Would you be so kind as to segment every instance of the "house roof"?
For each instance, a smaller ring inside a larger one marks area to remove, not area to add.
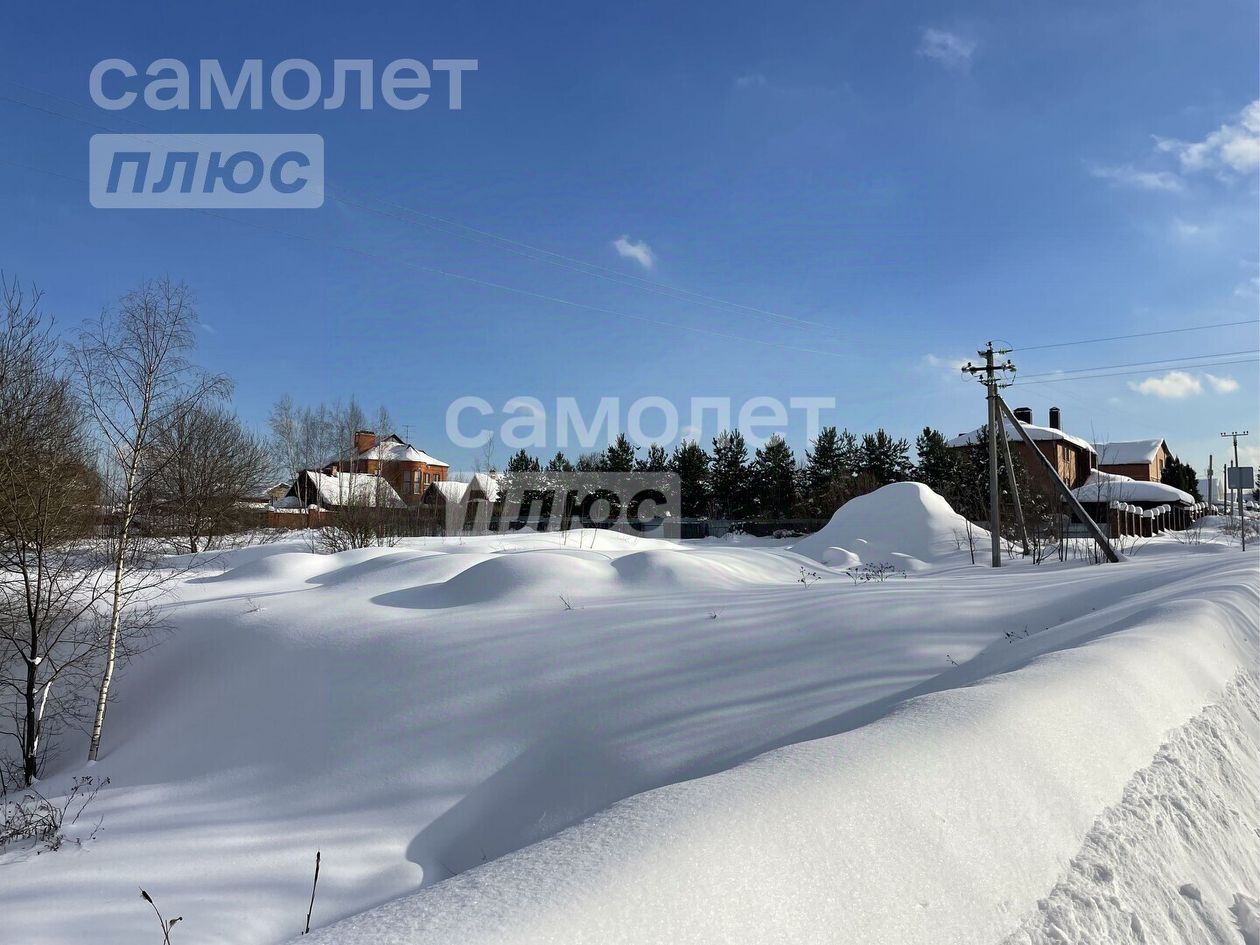
[[[1098,444],[1099,465],[1130,465],[1147,464],[1154,460],[1160,448],[1166,442],[1161,438],[1124,441],[1113,441],[1108,443]]]
[[[1195,500],[1190,494],[1174,487],[1161,483],[1135,480],[1126,476],[1094,470],[1086,482],[1072,492],[1082,502],[1159,502],[1171,504],[1193,504]]]
[[[356,459],[379,459],[385,461],[396,461],[421,462],[429,465],[450,468],[448,464],[408,444],[402,443],[383,442],[369,449],[358,453]]]
[[[404,507],[405,503],[386,479],[371,474],[342,472],[330,475],[308,469],[302,474],[314,487],[322,504],[328,506],[339,506],[351,503],[359,505],[392,507],[397,508]]]
[[[1061,440],[1093,453],[1094,449],[1087,441],[1057,429],[1022,423],[1022,428],[1032,440],[1044,441]],[[971,445],[979,440],[985,428],[981,427],[968,433],[960,434],[947,442],[948,447],[959,447]],[[1009,439],[1018,440],[1018,433],[1009,420],[1004,420],[1005,430]]]
[[[447,502],[462,503],[468,490],[469,483],[450,480],[442,480],[430,484],[428,488],[443,496]]]
[[[468,485],[470,490],[476,489],[482,492],[488,501],[493,502],[498,500],[500,493],[499,483],[495,477],[487,473],[475,473]]]

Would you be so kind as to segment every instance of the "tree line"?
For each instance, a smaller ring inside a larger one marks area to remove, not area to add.
[[[845,502],[893,482],[920,480],[946,496],[974,498],[976,474],[968,451],[950,450],[942,433],[927,427],[916,440],[913,459],[909,441],[881,429],[861,435],[831,425],[820,430],[801,459],[777,433],[751,452],[742,432],[727,429],[714,437],[708,450],[695,440],[682,440],[670,453],[658,443],[637,447],[623,432],[605,450],[580,454],[574,462],[559,451],[545,463],[521,449],[506,462],[504,473],[577,472],[671,472],[679,476],[683,516],[734,519],[826,519]]]

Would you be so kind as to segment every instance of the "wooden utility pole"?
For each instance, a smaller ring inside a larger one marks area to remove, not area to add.
[[[999,414],[997,428],[1000,437],[1005,466],[1011,491],[1017,525],[1021,541],[1023,555],[1027,556],[1031,554],[1024,514],[1009,443],[1009,438],[1006,432],[1006,426]]]
[[[1079,501],[1059,475],[1053,463],[1043,454],[1023,428],[1022,424],[999,396],[996,403],[1023,441],[1030,446],[1029,452],[1038,459],[1068,505],[1089,531],[1109,562],[1118,563],[1120,559],[1106,536],[1098,525],[1085,511]]]
[[[1015,370],[1014,365],[1008,360],[1002,364],[995,364],[995,356],[1009,353],[1009,349],[994,349],[992,341],[977,352],[986,362],[979,367],[969,362],[961,368],[962,372],[974,375],[985,375],[978,380],[986,386],[989,481],[989,525],[991,537],[991,549],[992,567],[1001,567],[999,491],[998,470],[998,429],[1000,425],[997,390],[999,385],[998,372]]]
[[[1239,530],[1242,550],[1245,551],[1246,547],[1245,534],[1246,530],[1245,521],[1245,515],[1243,503],[1243,490],[1241,476],[1239,469],[1238,437],[1250,435],[1248,430],[1240,431],[1222,432],[1220,436],[1232,438],[1233,443],[1236,490],[1235,500],[1237,504],[1239,519]],[[1228,491],[1228,483],[1225,490]]]

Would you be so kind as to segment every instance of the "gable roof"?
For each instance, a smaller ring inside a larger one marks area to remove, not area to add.
[[[1148,464],[1154,460],[1161,446],[1165,445],[1163,438],[1121,441],[1098,444],[1099,465],[1131,465]]]
[[[469,491],[477,490],[484,494],[485,498],[491,502],[497,501],[500,494],[500,486],[495,476],[487,473],[475,473],[468,484]]]
[[[442,480],[430,483],[428,488],[437,494],[441,495],[447,502],[456,503],[462,503],[466,496],[469,484],[465,482],[450,480]]]
[[[418,462],[437,467],[449,468],[449,464],[403,441],[395,434],[391,434],[377,442],[374,446],[353,454],[350,458],[357,460],[380,460],[384,462],[400,461],[407,462]],[[327,467],[349,458],[345,456],[334,456],[325,463]]]
[[[1022,427],[1030,439],[1040,441],[1061,440],[1093,454],[1094,449],[1087,441],[1057,429],[1022,423]],[[977,443],[986,428],[982,427],[968,433],[962,434],[948,441],[947,446],[957,448]],[[1004,419],[1004,425],[1007,436],[1011,441],[1018,441],[1019,435],[1009,420]]]

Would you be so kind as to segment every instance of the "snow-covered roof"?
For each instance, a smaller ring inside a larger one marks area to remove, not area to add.
[[[352,503],[357,505],[393,507],[404,507],[405,503],[386,479],[369,474],[343,472],[329,475],[316,471],[306,471],[304,475],[309,483],[313,484],[318,494],[321,504],[328,506],[339,506]]]
[[[414,447],[410,444],[387,440],[357,454],[356,458],[370,460],[418,462],[430,465],[450,468],[448,464]]]
[[[449,480],[431,482],[429,488],[442,495],[447,502],[462,503],[465,499],[469,484],[464,482]]]
[[[1189,493],[1163,483],[1135,480],[1126,476],[1094,470],[1083,485],[1073,490],[1073,494],[1082,502],[1160,502],[1172,504],[1193,504],[1195,500]]]
[[[397,435],[392,434],[377,442],[373,447],[354,453],[352,458],[358,460],[369,460],[418,462],[437,467],[449,468],[449,464],[401,440]],[[325,466],[336,464],[348,458],[342,454],[331,458],[326,462]]]
[[[494,502],[498,500],[500,493],[499,483],[495,477],[486,473],[478,473],[473,475],[472,479],[468,485],[469,489],[475,489],[481,491],[490,502]]]
[[[1093,453],[1094,449],[1087,441],[1057,429],[1022,423],[1022,428],[1031,439],[1041,441],[1062,440]],[[962,447],[978,442],[985,428],[981,427],[968,433],[961,434],[948,441],[947,445],[951,447]],[[1013,441],[1019,440],[1018,433],[1009,420],[1004,420],[1005,428],[1008,438]]]
[[[1100,465],[1138,465],[1152,462],[1165,441],[1161,438],[1124,441],[1114,441],[1097,445]]]

